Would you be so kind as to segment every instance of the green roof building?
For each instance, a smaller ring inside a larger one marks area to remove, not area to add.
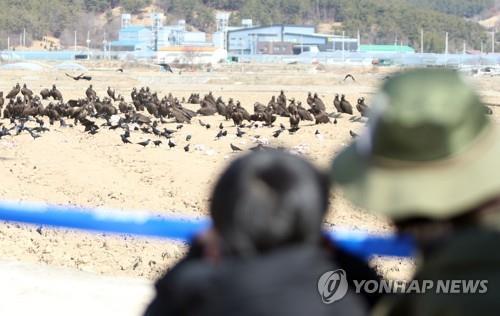
[[[407,46],[395,45],[360,45],[359,47],[359,51],[361,52],[368,53],[372,52],[391,53],[415,53],[415,50],[411,47]]]

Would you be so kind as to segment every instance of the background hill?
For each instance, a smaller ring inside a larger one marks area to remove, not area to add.
[[[493,0],[408,0],[407,2],[416,6],[426,9],[436,10],[436,11],[461,17],[472,18],[479,15],[485,13],[495,7],[497,1]]]
[[[0,4],[3,9],[0,13],[0,48],[5,48],[7,35],[11,37],[11,45],[15,46],[19,41],[19,36],[26,28],[28,44],[45,36],[52,36],[61,41],[62,45],[73,45],[75,30],[79,35],[79,44],[84,46],[88,31],[93,45],[100,45],[104,38],[115,38],[119,27],[119,16],[121,12],[133,12],[140,19],[153,10],[164,12],[169,23],[181,18],[194,28],[209,32],[215,29],[214,11],[219,10],[232,11],[232,23],[238,25],[241,18],[252,18],[255,24],[288,23],[315,24],[323,23],[322,31],[339,32],[345,30],[348,35],[355,36],[359,28],[363,42],[378,43],[393,43],[397,40],[420,50],[420,29],[425,30],[425,51],[442,52],[444,49],[444,34],[449,31],[450,43],[450,50],[461,50],[465,40],[469,48],[480,49],[482,43],[487,47],[491,47],[491,40],[485,27],[477,22],[481,19],[486,19],[495,15],[500,5],[499,0],[155,0],[0,0]],[[491,23],[485,25],[492,27]]]

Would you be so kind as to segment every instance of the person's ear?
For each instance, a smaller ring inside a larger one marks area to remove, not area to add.
[[[197,239],[203,249],[203,258],[214,264],[218,263],[221,259],[222,255],[221,243],[220,236],[214,228],[210,228],[198,236]]]

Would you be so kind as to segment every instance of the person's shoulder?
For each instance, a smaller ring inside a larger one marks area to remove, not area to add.
[[[175,287],[184,285],[188,285],[192,282],[190,280],[194,278],[209,275],[211,268],[209,264],[203,260],[203,249],[200,243],[195,240],[191,244],[185,256],[176,264],[165,273],[156,283],[156,288]]]
[[[195,242],[190,248],[187,255],[170,269],[155,283],[156,293],[155,297],[148,307],[145,316],[153,316],[176,315],[190,313],[191,308],[198,308],[189,302],[197,301],[201,303],[203,300],[204,293],[210,293],[214,271],[213,267],[201,257],[201,250]]]
[[[370,267],[365,259],[356,256],[334,245],[330,253],[330,258],[332,265],[336,266],[345,271],[350,288],[355,289],[356,283],[373,280],[379,281],[381,278],[374,269]],[[364,293],[356,293],[356,295],[361,295],[366,302],[371,306],[373,306],[379,301],[382,296],[380,293]]]
[[[441,242],[431,254],[424,261],[416,273],[414,278],[417,282],[432,281],[433,287],[424,293],[416,294],[402,294],[384,297],[375,308],[373,315],[378,316],[403,315],[472,315],[478,312],[482,315],[488,315],[487,310],[496,311],[500,310],[500,301],[495,297],[500,289],[500,253],[496,252],[500,232],[480,227],[472,227],[456,233],[448,240]],[[476,293],[460,293],[451,295],[444,292],[452,290],[452,286],[458,286],[464,291],[479,291]]]
[[[470,229],[464,230],[454,235],[447,241],[437,246],[438,250],[435,251],[426,259],[417,273],[417,278],[429,278],[433,279],[438,277],[445,278],[456,278],[465,275],[486,275],[500,279],[500,252],[497,251],[498,247],[498,241],[500,237],[500,231],[478,227],[474,227]],[[482,267],[477,270],[478,266]]]

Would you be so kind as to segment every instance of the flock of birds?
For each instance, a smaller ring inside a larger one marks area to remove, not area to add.
[[[145,147],[151,144],[161,146],[163,137],[170,148],[175,147],[174,135],[186,124],[190,124],[196,117],[199,124],[208,130],[213,126],[202,121],[201,117],[219,115],[234,123],[237,137],[243,137],[245,128],[264,126],[273,127],[277,117],[287,117],[290,125],[288,129],[282,122],[272,135],[276,138],[286,131],[293,134],[299,130],[301,121],[311,121],[317,124],[336,123],[342,113],[354,115],[354,108],[344,95],[336,95],[333,102],[336,112],[328,113],[324,101],[316,94],[309,93],[307,97],[307,108],[299,101],[288,99],[282,90],[278,96],[272,96],[267,105],[257,102],[253,105],[253,113],[249,113],[239,102],[230,98],[226,104],[221,97],[215,98],[211,91],[202,97],[194,92],[186,99],[179,100],[170,93],[161,99],[156,92],[152,92],[149,87],[133,88],[130,95],[132,102],[126,102],[124,97],[116,93],[111,87],[107,87],[107,96],[100,98],[91,84],[86,90],[83,98],[65,100],[55,84],[49,89],[44,89],[37,95],[24,84],[21,88],[19,83],[5,96],[0,91],[0,113],[4,119],[9,119],[11,124],[8,128],[0,121],[0,139],[5,136],[15,136],[27,131],[35,140],[50,129],[43,118],[47,117],[50,126],[58,122],[61,127],[73,127],[80,125],[84,127],[84,132],[95,135],[103,128],[122,129],[120,139],[125,144],[133,144],[130,139],[131,129],[151,135],[148,139],[135,144]],[[355,108],[361,116],[351,116],[351,120],[360,120],[367,115],[368,108],[364,98],[358,98]],[[214,139],[220,139],[228,135],[228,131],[221,122]],[[200,105],[196,112],[182,105],[186,103]],[[160,128],[160,124],[176,123],[176,129]],[[185,137],[187,144],[184,148],[186,152],[190,151],[191,134]],[[231,150],[238,151],[243,150],[231,143]],[[260,144],[252,150],[264,149],[264,145]],[[104,119],[105,123],[98,125],[97,119]],[[28,122],[35,122],[35,127],[29,127]],[[49,100],[45,107],[41,100]],[[350,131],[352,138],[357,136],[354,132]],[[70,119],[73,123],[67,123]],[[156,139],[152,140],[154,134]]]

